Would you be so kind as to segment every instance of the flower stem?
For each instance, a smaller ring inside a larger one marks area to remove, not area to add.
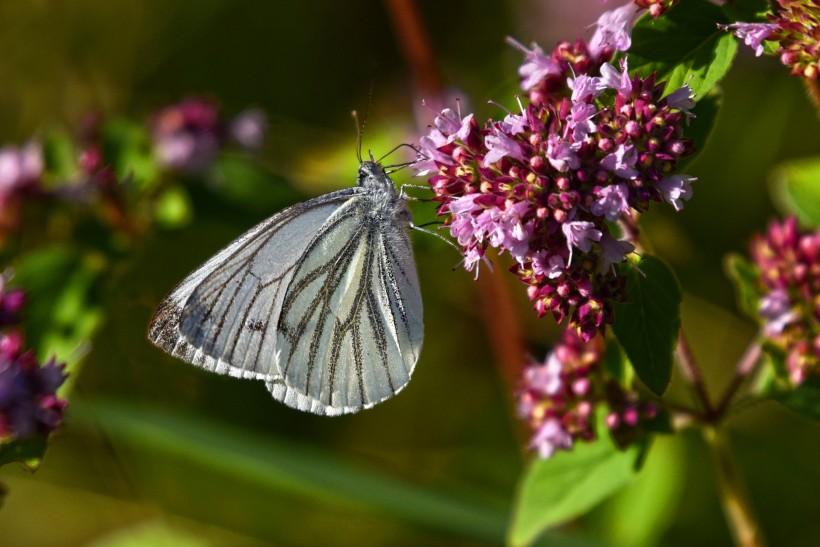
[[[678,362],[685,377],[692,386],[698,399],[702,406],[706,418],[710,420],[716,416],[715,410],[712,404],[702,376],[693,353],[684,332],[682,327],[679,333],[678,343],[676,350],[678,358]]]
[[[748,346],[743,356],[737,365],[734,377],[716,406],[714,410],[716,416],[720,417],[725,413],[738,390],[745,380],[756,370],[760,360],[762,349],[759,338],[755,338]]]
[[[809,78],[803,78],[806,88],[807,94],[819,116],[820,114],[820,82]]]
[[[443,86],[436,65],[428,34],[425,28],[416,3],[412,0],[387,0],[386,4],[404,56],[414,75],[414,82],[420,92],[424,95],[438,95],[441,91]]]
[[[710,427],[704,429],[704,436],[711,450],[716,466],[721,500],[730,530],[736,545],[743,547],[765,547],[765,542],[756,519],[741,479],[737,471],[737,467],[730,447],[724,433]]]

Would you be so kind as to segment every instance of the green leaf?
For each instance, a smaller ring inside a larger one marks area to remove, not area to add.
[[[111,401],[84,402],[75,400],[72,404],[74,420],[102,430],[120,448],[129,447],[134,458],[128,462],[132,471],[138,474],[143,464],[138,486],[143,494],[155,488],[168,498],[169,478],[164,475],[151,480],[160,470],[150,462],[162,461],[163,470],[174,463],[181,464],[195,476],[247,485],[251,489],[285,492],[293,496],[343,507],[363,509],[394,517],[431,529],[489,544],[499,544],[503,540],[507,517],[504,506],[478,501],[473,497],[436,490],[414,483],[372,472],[341,460],[333,454],[306,445],[252,432],[180,411],[168,411],[150,407],[143,401],[133,404]],[[209,502],[197,507],[202,511],[209,511],[219,504]],[[247,514],[242,521],[247,526]],[[199,514],[198,518],[212,515]]]
[[[78,364],[87,351],[87,342],[102,322],[103,312],[97,293],[105,266],[105,260],[100,254],[81,254],[73,250],[61,247],[50,247],[28,255],[16,264],[13,283],[24,288],[28,295],[24,316],[24,324],[28,345],[34,345],[41,362],[55,356],[58,361],[66,362],[69,378],[59,391],[65,397],[77,376]]]
[[[741,2],[732,2],[726,3],[722,8],[728,19],[732,21],[757,22],[764,23],[768,22],[764,14],[769,11],[769,6],[767,0],[744,0]]]
[[[524,474],[515,504],[513,519],[508,538],[510,544],[516,546],[529,545],[545,530],[579,516],[627,484],[633,477],[637,449],[633,447],[627,451],[619,452],[609,438],[604,438],[591,443],[577,443],[570,452],[559,452],[549,459],[535,459]]]
[[[657,545],[666,529],[675,521],[685,484],[685,471],[686,463],[681,439],[673,437],[661,437],[653,441],[652,449],[642,470],[632,482],[604,505],[602,518],[596,525],[611,546]]]
[[[690,139],[694,142],[696,154],[683,160],[678,166],[678,172],[685,172],[689,164],[693,162],[697,157],[697,153],[705,149],[715,124],[718,112],[722,104],[722,95],[716,87],[704,97],[699,100],[696,107],[693,112],[696,116],[691,118],[684,129],[684,136]]]
[[[623,266],[627,279],[626,291],[628,302],[614,305],[613,330],[642,382],[655,394],[662,395],[670,381],[674,351],[680,328],[680,313],[681,291],[673,272],[662,260],[652,256],[646,256],[637,265],[629,264]]]
[[[772,175],[770,182],[773,199],[783,213],[796,215],[804,226],[815,228],[820,227],[820,157],[797,160],[783,164]]]
[[[631,379],[631,375],[632,368],[621,346],[616,339],[609,338],[606,343],[606,348],[603,360],[604,367],[611,377],[617,381],[620,386],[627,386]]]
[[[820,420],[820,379],[811,377],[793,390],[779,393],[774,396],[774,399],[778,401],[795,412],[812,419],[816,420]]]
[[[112,165],[119,180],[131,180],[140,191],[148,188],[158,181],[158,175],[159,169],[153,153],[152,143],[144,124],[122,118],[115,118],[106,122],[102,128],[101,135],[104,157],[106,162]]]
[[[656,71],[660,80],[667,81],[667,94],[688,82],[698,98],[703,98],[724,76],[731,66],[737,50],[737,41],[731,33],[718,29],[716,23],[729,24],[719,7],[705,0],[689,0],[681,2],[660,18],[642,17],[634,27],[632,35],[632,46],[629,51],[629,69],[645,77]]]
[[[291,185],[279,177],[275,176],[246,157],[222,156],[217,161],[213,169],[211,182],[222,198],[247,210],[271,214],[287,203],[304,198],[294,191]]]
[[[62,131],[50,131],[44,136],[43,143],[43,155],[45,171],[52,177],[62,182],[72,179],[76,176],[78,169],[76,158],[76,153],[73,142],[69,135]]]
[[[738,306],[742,312],[753,319],[757,320],[758,304],[761,295],[758,288],[759,280],[759,273],[757,268],[743,256],[736,254],[729,254],[724,261],[724,269],[728,277],[732,280],[735,287]]]

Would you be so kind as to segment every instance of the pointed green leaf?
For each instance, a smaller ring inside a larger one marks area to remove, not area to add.
[[[87,351],[87,343],[101,323],[103,316],[103,310],[97,294],[105,267],[105,258],[98,254],[81,254],[74,250],[55,246],[39,250],[26,256],[15,265],[15,273],[11,283],[23,287],[28,294],[24,318],[27,346],[35,348],[42,362],[54,356],[61,362],[66,362],[69,378],[60,389],[61,396],[67,396],[76,377],[77,366]]]
[[[663,394],[671,378],[673,355],[680,327],[680,314],[681,292],[673,271],[661,260],[652,256],[647,256],[636,265],[625,265],[627,280],[627,302],[615,305],[613,330],[642,382],[657,395]]]
[[[814,378],[810,378],[793,390],[779,393],[774,398],[781,403],[795,412],[814,420],[820,420],[820,380]]]
[[[820,227],[820,157],[816,157],[789,162],[782,165],[774,172],[770,181],[773,198],[781,211],[785,214],[795,214],[804,226]]]
[[[759,274],[757,268],[750,262],[743,257],[737,254],[731,254],[726,257],[724,265],[727,276],[733,281],[735,288],[738,305],[741,311],[753,319],[757,319],[758,303],[761,296],[757,287],[759,280]]]
[[[559,452],[550,459],[535,459],[524,474],[515,505],[512,525],[509,534],[509,544],[516,546],[530,545],[544,530],[579,516],[627,484],[635,474],[634,467],[637,449],[633,448],[622,452],[617,449],[608,437],[591,443],[577,443],[570,452]]]
[[[667,81],[667,92],[671,92],[688,82],[699,98],[703,98],[723,77],[731,66],[737,50],[737,40],[731,33],[718,29],[716,25],[730,23],[717,6],[705,0],[688,0],[678,4],[661,18],[642,17],[637,23],[632,32],[632,45],[628,56],[630,69],[646,77],[655,70],[661,80]]]
[[[114,167],[114,171],[120,180],[131,180],[138,189],[146,189],[158,181],[158,174],[159,168],[153,152],[151,139],[144,124],[122,118],[115,118],[106,122],[101,131],[102,135],[103,154],[106,162]]]

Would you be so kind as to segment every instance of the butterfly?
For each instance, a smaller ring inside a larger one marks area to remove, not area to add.
[[[384,167],[372,157],[359,163],[357,185],[316,197],[283,210],[247,231],[182,280],[160,304],[148,328],[148,339],[167,353],[207,370],[221,374],[264,381],[274,398],[293,408],[322,415],[341,415],[369,408],[399,393],[408,384],[421,350],[423,338],[423,312],[421,294],[407,229],[414,226],[403,192],[398,192]]]

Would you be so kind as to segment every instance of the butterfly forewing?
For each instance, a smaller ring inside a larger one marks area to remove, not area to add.
[[[323,223],[358,190],[351,188],[316,198],[284,210],[248,231],[187,277],[166,297],[155,314],[149,329],[149,340],[173,355],[210,371],[240,377],[265,379],[279,377],[275,362],[275,328],[287,284],[292,276],[296,263]]]

